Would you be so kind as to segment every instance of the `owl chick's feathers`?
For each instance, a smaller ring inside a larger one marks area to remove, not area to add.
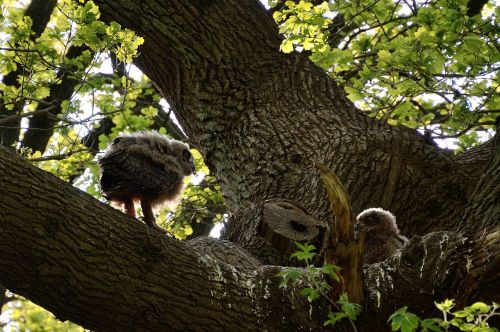
[[[133,134],[123,135],[115,138],[98,161],[100,166],[101,175],[100,179],[101,189],[104,197],[118,204],[123,204],[128,214],[135,217],[135,208],[134,204],[140,202],[146,223],[152,227],[156,226],[154,215],[152,209],[177,199],[183,190],[183,178],[193,173],[195,169],[192,155],[187,144],[166,137],[156,132],[141,132]]]
[[[393,254],[407,243],[408,239],[400,234],[396,223],[396,219],[394,215],[388,211],[378,208],[370,208],[360,213],[357,217],[357,222],[355,225],[355,233],[358,234],[362,232],[366,233],[365,240],[365,250],[364,263],[369,264],[382,261]]]

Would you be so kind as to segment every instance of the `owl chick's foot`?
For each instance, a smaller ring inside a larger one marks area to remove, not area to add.
[[[154,229],[160,230],[162,232],[166,234],[168,234],[168,232],[167,231],[156,224],[156,220],[150,203],[148,201],[144,200],[142,201],[141,202],[141,206],[144,217],[144,220],[146,224],[150,227]]]
[[[122,203],[124,204],[126,214],[134,218],[136,218],[136,213],[134,204],[132,200],[126,200]]]

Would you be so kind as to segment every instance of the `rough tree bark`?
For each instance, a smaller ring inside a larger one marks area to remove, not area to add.
[[[161,331],[270,330],[320,330],[324,315],[325,303],[318,302],[312,308],[294,288],[279,289],[280,278],[275,275],[283,268],[262,265],[259,260],[231,242],[202,238],[186,242],[177,241],[150,230],[143,224],[98,201],[49,174],[28,164],[0,146],[0,229],[3,240],[0,244],[0,281],[8,288],[51,310],[60,320],[69,319],[87,328],[98,331],[150,330]],[[428,313],[435,297],[453,297],[466,301],[477,298],[490,299],[498,296],[500,261],[500,230],[498,226],[469,240],[457,232],[440,232],[413,238],[410,244],[401,254],[381,263],[367,266],[366,283],[369,299],[365,312],[356,323],[359,329],[385,330],[385,320],[390,312],[404,304],[420,313]],[[339,331],[350,331],[349,326],[338,326]]]
[[[220,182],[232,216],[225,233],[225,238],[244,248],[240,249],[230,242],[198,241],[191,246],[147,232],[146,228],[35,169],[0,149],[0,195],[9,198],[0,202],[0,229],[8,241],[0,243],[0,282],[13,291],[26,296],[62,317],[96,330],[122,329],[197,330],[249,330],[320,329],[324,304],[320,303],[309,313],[309,304],[300,303],[293,290],[278,289],[275,274],[280,269],[259,264],[288,264],[286,258],[259,236],[263,205],[268,199],[293,202],[314,219],[327,221],[333,218],[315,163],[324,163],[337,174],[351,196],[355,213],[373,205],[388,209],[396,215],[403,234],[414,238],[402,252],[384,262],[365,267],[365,280],[368,298],[365,313],[357,322],[360,329],[384,330],[388,314],[405,304],[419,313],[431,314],[434,300],[450,297],[466,302],[477,299],[488,301],[499,298],[500,244],[498,186],[475,187],[480,179],[498,182],[498,142],[493,141],[480,148],[458,156],[453,156],[426,143],[415,131],[402,127],[393,127],[367,117],[353,107],[339,86],[301,54],[283,54],[279,52],[280,39],[271,17],[256,0],[179,2],[164,0],[150,1],[129,0],[125,1],[98,1],[105,20],[115,20],[146,38],[138,65],[164,94],[193,143],[202,152],[207,163]],[[214,248],[212,256],[202,256],[208,248]],[[245,249],[259,259],[258,265]]]
[[[282,328],[292,329],[296,326],[320,326],[322,321],[310,321],[310,307],[291,290],[279,288],[278,267],[264,266],[242,249],[229,242],[201,238],[190,243],[177,241],[147,227],[143,224],[102,203],[51,175],[29,165],[0,146],[0,194],[2,198],[0,205],[0,230],[4,239],[0,244],[0,280],[11,290],[41,304],[62,320],[69,319],[87,328],[98,331],[179,331],[220,330],[259,330],[268,325],[271,330]],[[281,305],[274,305],[270,298]]]

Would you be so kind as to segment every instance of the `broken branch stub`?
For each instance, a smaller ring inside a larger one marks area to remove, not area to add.
[[[330,285],[333,287],[332,300],[336,300],[342,292],[347,292],[350,301],[360,304],[364,302],[364,289],[362,269],[364,252],[365,248],[364,243],[364,233],[355,241],[354,232],[354,226],[356,219],[353,213],[350,201],[350,197],[339,179],[326,165],[318,163],[314,166],[321,172],[321,178],[325,186],[331,206],[336,218],[332,228],[331,245],[325,254],[325,258],[324,262],[327,264],[334,264],[342,268],[341,273],[341,282],[337,283],[332,280]]]
[[[262,210],[263,216],[259,231],[264,240],[280,252],[287,261],[292,253],[296,250],[294,242],[309,242],[319,248],[320,254],[324,251],[325,245],[328,241],[328,227],[325,222],[320,221],[308,214],[302,209],[290,202],[278,200],[265,202]]]
[[[326,188],[331,207],[335,215],[336,219],[335,227],[333,229],[334,243],[342,243],[347,245],[354,240],[354,224],[356,223],[356,219],[352,211],[349,195],[339,179],[326,165],[320,163],[316,163],[316,167],[321,173],[321,178]]]

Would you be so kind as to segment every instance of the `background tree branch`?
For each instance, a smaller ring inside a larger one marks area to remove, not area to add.
[[[24,15],[32,20],[32,24],[31,29],[34,33],[30,36],[30,40],[33,41],[41,35],[49,21],[51,15],[56,5],[57,0],[32,0],[26,10]],[[14,118],[8,123],[0,126],[0,145],[9,146],[15,143],[19,139],[21,118]],[[6,117],[22,113],[24,102],[22,101],[17,102],[12,109],[7,109],[3,102],[0,102],[0,119]],[[17,70],[11,72],[3,77],[3,83],[8,86],[14,86],[19,87],[18,76],[25,70],[22,66],[18,66]],[[4,92],[0,91],[0,95]]]

